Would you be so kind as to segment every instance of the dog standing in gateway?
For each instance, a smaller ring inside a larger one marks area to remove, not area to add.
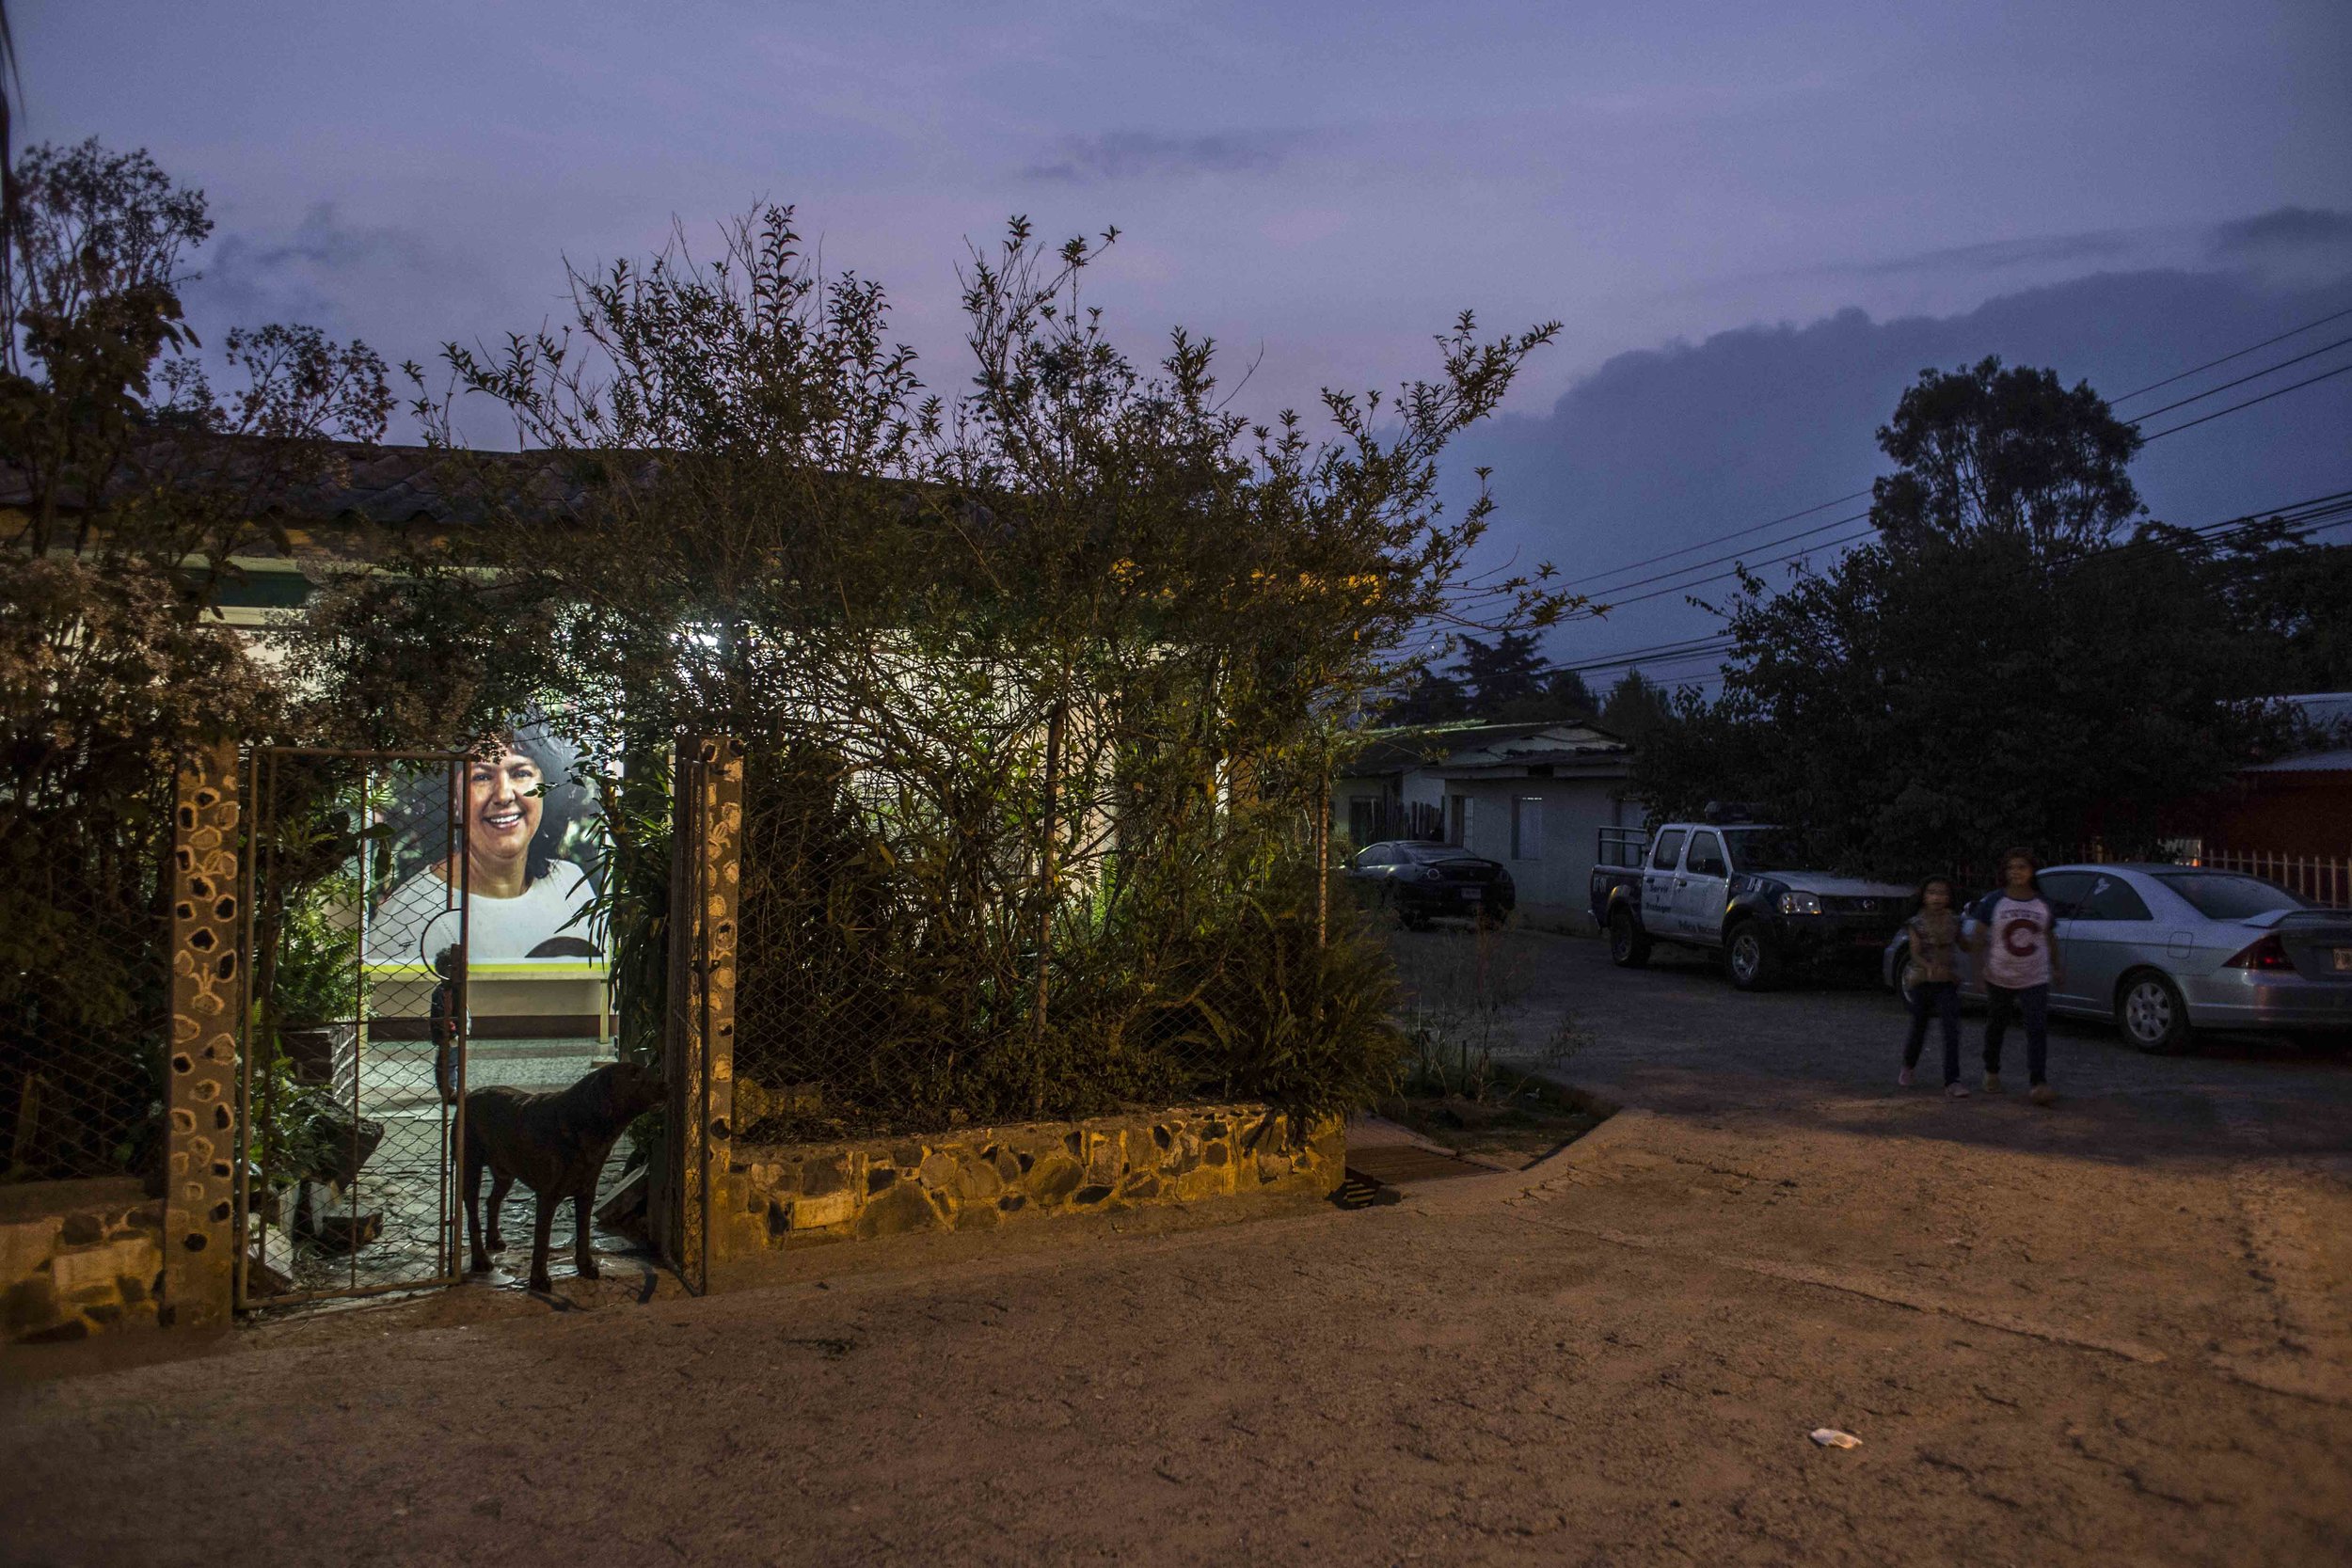
[[[575,1204],[577,1273],[581,1278],[597,1278],[592,1242],[591,1209],[599,1174],[614,1143],[629,1122],[662,1101],[665,1085],[657,1070],[624,1061],[598,1067],[564,1090],[532,1092],[501,1085],[466,1093],[462,1180],[471,1245],[470,1272],[487,1272],[491,1254],[505,1248],[499,1227],[501,1204],[517,1180],[538,1197],[528,1288],[541,1291],[551,1291],[548,1262],[550,1226],[557,1206],[567,1196]],[[492,1174],[486,1249],[479,1202],[481,1175],[485,1166]]]

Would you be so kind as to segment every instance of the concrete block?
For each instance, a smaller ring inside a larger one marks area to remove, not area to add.
[[[814,1196],[801,1196],[790,1205],[788,1219],[790,1228],[796,1231],[846,1223],[854,1218],[860,1206],[860,1194],[844,1189]]]
[[[160,1262],[160,1251],[153,1242],[146,1238],[135,1238],[100,1246],[58,1253],[51,1263],[55,1289],[64,1296],[102,1284],[111,1292],[119,1277],[126,1275],[151,1276]]]

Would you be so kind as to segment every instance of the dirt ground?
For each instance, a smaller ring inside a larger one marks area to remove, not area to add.
[[[240,1332],[203,1355],[93,1370],[64,1357],[12,1352],[0,1410],[0,1557],[11,1562],[716,1562],[2339,1563],[2352,1560],[2352,1062],[2280,1044],[2221,1041],[2183,1058],[2140,1058],[2100,1031],[2063,1025],[2053,1045],[2057,1107],[1894,1087],[1900,1019],[1889,998],[1860,989],[1740,996],[1694,963],[1619,974],[1591,942],[1510,936],[1518,1007],[1554,1057],[1561,1013],[1586,1037],[1549,1069],[1629,1109],[1530,1171],[1429,1184],[1396,1206],[1036,1230],[1011,1246],[831,1250],[777,1288],[696,1301],[616,1279],[561,1313],[505,1291]],[[1824,1425],[1862,1439],[1850,1452],[1807,1441]],[[1416,960],[1448,962],[1441,931]]]

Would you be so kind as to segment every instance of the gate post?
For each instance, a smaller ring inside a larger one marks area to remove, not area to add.
[[[678,1195],[676,1264],[688,1288],[700,1294],[709,1285],[709,1214],[714,1187],[731,1155],[736,970],[742,828],[743,747],[732,737],[712,736],[694,743],[691,768],[681,768],[677,818],[684,886],[672,904],[684,962],[673,970],[671,1020],[673,1137]]]
[[[177,777],[171,871],[172,925],[169,1061],[167,1075],[167,1131],[162,1321],[176,1327],[225,1326],[231,1316],[234,1263],[235,1081],[238,1037],[246,990],[241,934],[236,749],[222,741],[205,746],[188,759]]]

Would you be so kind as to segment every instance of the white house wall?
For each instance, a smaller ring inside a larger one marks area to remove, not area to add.
[[[1599,828],[1640,820],[1640,808],[1625,805],[1617,798],[1626,785],[1622,779],[1520,779],[1440,781],[1446,793],[1465,796],[1471,801],[1467,849],[1505,865],[1516,886],[1519,919],[1530,924],[1590,928],[1589,888]],[[1543,826],[1539,859],[1512,859],[1511,803],[1516,797],[1542,800]]]

